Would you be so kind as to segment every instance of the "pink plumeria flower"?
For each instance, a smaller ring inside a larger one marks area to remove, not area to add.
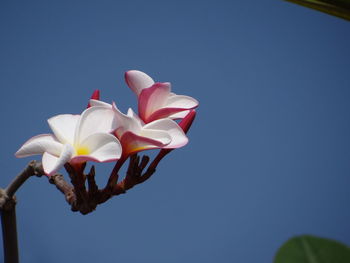
[[[188,114],[189,110],[196,108],[199,105],[198,101],[191,97],[182,95],[177,95],[171,92],[171,85],[169,82],[159,83],[155,83],[153,79],[145,73],[137,70],[130,70],[125,73],[125,79],[127,84],[138,97],[138,110],[140,118],[146,123],[149,123],[155,120],[168,117],[172,119],[182,119]]]
[[[53,117],[48,120],[49,125],[54,134],[44,134],[36,136],[27,141],[16,153],[16,157],[25,157],[39,154],[43,154],[42,163],[45,173],[50,176],[68,162],[74,166],[88,161],[103,162],[117,161],[121,156],[122,152],[122,148],[120,143],[114,135],[109,132],[115,131],[116,123],[115,115],[109,110],[104,107],[92,107],[87,109],[80,115],[63,114]]]
[[[118,125],[115,131],[115,134],[121,142],[123,149],[123,157],[126,158],[130,155],[144,150],[155,149],[173,149],[182,147],[188,143],[188,138],[178,124],[174,121],[167,118],[158,120],[145,124],[133,110],[129,108],[127,115],[123,114],[116,106],[113,102],[113,105],[100,101],[94,100],[90,100],[90,104],[93,106],[99,105],[100,107],[104,107],[114,113],[116,121]]]

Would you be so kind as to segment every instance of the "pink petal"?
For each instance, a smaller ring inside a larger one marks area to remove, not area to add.
[[[120,139],[123,149],[123,156],[126,157],[130,155],[144,150],[160,148],[164,147],[167,144],[163,142],[162,141],[147,137],[140,136],[128,131],[124,133]]]
[[[100,90],[95,90],[92,95],[91,98],[91,99],[96,100],[100,100]],[[92,106],[89,101],[87,108],[91,107]]]
[[[176,119],[177,114],[181,113],[184,111],[188,111],[187,109],[177,108],[163,108],[158,110],[157,110],[150,115],[149,117],[144,119],[145,124],[146,123],[149,123],[163,118],[167,118],[173,116],[175,116],[174,120],[175,119]]]
[[[94,91],[91,97],[91,99],[100,100],[100,89],[99,91],[98,89]]]
[[[161,108],[155,111],[149,116],[146,118],[145,122],[148,123],[162,118],[181,119],[187,115],[188,111],[198,106],[198,101],[188,96],[171,94],[168,98],[166,104]]]
[[[171,88],[170,83],[155,83],[152,87],[145,89],[143,89],[139,96],[138,101],[138,108],[139,114],[142,120],[146,123],[148,122],[148,118],[156,111],[165,106],[169,96]]]
[[[165,107],[174,108],[192,109],[197,107],[199,104],[199,102],[193,98],[188,96],[182,95],[178,95],[172,94],[174,95],[169,96]]]
[[[137,70],[130,70],[125,73],[125,79],[127,84],[133,91],[138,97],[139,95],[143,89],[151,87],[154,83],[153,79],[145,73]]]
[[[168,118],[175,120],[182,119],[186,117],[187,115],[188,113],[189,115],[190,110],[185,110],[187,111],[183,111],[170,115]]]

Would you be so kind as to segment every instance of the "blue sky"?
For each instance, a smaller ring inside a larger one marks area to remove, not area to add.
[[[339,19],[282,1],[13,1],[1,0],[0,5],[0,83],[2,98],[0,109],[2,123],[0,184],[4,187],[32,158],[16,159],[13,154],[29,137],[50,131],[45,120],[57,114],[79,113],[85,108],[88,98],[94,89],[100,89],[104,100],[117,102],[121,109],[136,108],[136,99],[124,82],[123,73],[130,69],[139,69],[151,75],[155,80],[172,82],[174,92],[191,96],[201,101],[197,118],[189,134],[190,144],[173,152],[163,160],[151,180],[130,190],[126,195],[116,197],[97,208],[95,212],[85,216],[71,212],[62,195],[44,178],[32,178],[19,190],[17,211],[21,258],[23,262],[122,262],[126,263],[231,262],[270,262],[279,246],[290,237],[306,233],[337,239],[350,245],[349,221],[350,143],[350,84],[349,69],[350,23]],[[107,179],[111,165],[97,165],[97,178],[101,187]]]

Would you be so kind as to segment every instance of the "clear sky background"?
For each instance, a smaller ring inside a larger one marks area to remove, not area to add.
[[[35,135],[50,132],[46,120],[56,114],[79,113],[84,109],[93,90],[100,89],[104,101],[116,101],[122,110],[136,106],[135,96],[126,86],[123,75],[128,69],[139,69],[151,75],[155,80],[172,82],[174,92],[191,96],[201,101],[197,118],[189,134],[190,143],[166,157],[151,180],[130,190],[126,195],[116,197],[98,207],[94,213],[85,216],[71,212],[61,193],[44,178],[31,178],[17,193],[18,200],[17,213],[21,258],[23,263],[100,262],[147,263],[213,263],[270,263],[280,245],[294,235],[313,234],[338,240],[350,245],[350,118],[350,22],[282,1],[20,1],[0,0],[0,68],[1,170],[0,183],[3,188],[32,158],[16,159],[13,154],[26,140]],[[97,165],[97,177],[101,187],[106,181],[112,165]]]

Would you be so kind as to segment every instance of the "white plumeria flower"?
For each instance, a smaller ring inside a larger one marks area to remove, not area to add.
[[[113,102],[113,105],[97,100],[90,100],[90,105],[94,107],[95,106],[105,107],[115,114],[116,121],[118,125],[115,131],[115,134],[121,142],[123,149],[123,157],[125,158],[132,154],[145,150],[152,149],[173,149],[182,147],[188,143],[188,138],[178,124],[174,121],[170,119],[160,119],[147,124],[145,124],[133,110],[129,108],[127,115],[121,113]]]
[[[122,148],[118,139],[110,133],[114,131],[116,126],[116,120],[115,115],[109,110],[104,107],[93,107],[87,109],[80,115],[74,115],[68,114],[58,115],[49,119],[48,123],[54,134],[44,134],[36,136],[27,141],[16,153],[16,157],[25,157],[39,154],[43,154],[42,163],[44,170],[47,175],[52,175],[66,163],[76,164],[83,163],[87,161],[104,162],[117,161],[121,156],[122,152]]]
[[[140,118],[146,123],[159,119],[168,117],[172,119],[182,119],[188,114],[189,110],[196,108],[199,104],[198,101],[191,97],[182,95],[177,95],[171,92],[171,84],[167,82],[161,83],[155,83],[153,79],[145,73],[137,70],[130,70],[125,73],[125,79],[127,84],[138,97],[138,110]]]

